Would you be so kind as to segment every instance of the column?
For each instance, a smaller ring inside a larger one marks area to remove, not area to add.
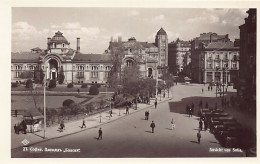
[[[207,73],[208,72],[204,71],[204,83],[207,83]]]
[[[219,72],[220,70],[220,82],[223,82],[223,70],[220,69]]]
[[[215,79],[215,71],[212,71],[212,79],[215,83],[216,82]]]

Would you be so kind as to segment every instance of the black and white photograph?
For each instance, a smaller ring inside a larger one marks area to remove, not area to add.
[[[33,6],[11,6],[10,35],[11,48],[9,54],[11,71],[6,70],[10,75],[10,107],[6,109],[11,117],[6,122],[11,122],[7,128],[10,135],[10,159],[27,158],[180,158],[233,158],[244,159],[257,157],[257,98],[256,94],[257,75],[256,71],[257,35],[257,16],[258,8],[245,6],[237,7],[186,7],[119,7],[115,6],[95,7],[85,7]]]

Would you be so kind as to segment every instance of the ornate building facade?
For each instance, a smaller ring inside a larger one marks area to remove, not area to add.
[[[239,47],[234,46],[234,43],[229,40],[228,35],[218,35],[214,33],[203,33],[200,37],[193,40],[191,44],[192,68],[192,79],[194,82],[203,83],[217,82],[220,83],[234,83],[238,75],[239,65]]]
[[[190,64],[191,62],[191,54],[190,49],[191,51],[191,45],[190,41],[186,41],[180,40],[179,38],[174,42],[169,43],[168,47],[169,49],[169,54],[168,52],[169,58],[168,64],[169,62],[169,71],[175,75],[178,75],[178,73],[182,72],[184,67]]]
[[[77,38],[77,45],[76,50],[70,48],[70,44],[59,30],[52,38],[47,38],[47,49],[45,50],[38,48],[31,49],[31,52],[11,53],[11,82],[22,82],[28,79],[22,78],[21,75],[24,72],[30,72],[32,73],[36,70],[42,69],[45,75],[45,79],[48,80],[54,79],[58,80],[61,69],[65,76],[64,83],[104,83],[106,82],[113,64],[111,54],[111,49],[118,47],[119,43],[117,42],[110,42],[108,50],[103,54],[85,54],[80,51],[80,38]],[[131,38],[127,41],[122,43],[124,52],[122,58],[122,67],[131,65],[132,62],[137,62],[139,65],[143,76],[151,77],[155,77],[158,64],[167,65],[168,44],[166,32],[161,27],[156,36],[156,43],[138,42],[135,38]],[[159,44],[159,47],[155,46]]]

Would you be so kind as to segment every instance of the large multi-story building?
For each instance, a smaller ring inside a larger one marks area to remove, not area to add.
[[[194,82],[203,83],[217,82],[220,83],[234,83],[234,82],[238,75],[239,65],[239,47],[234,46],[234,43],[229,40],[228,35],[224,35],[220,36],[214,33],[210,33],[206,34],[204,32],[199,38],[195,38],[192,42],[191,52],[192,60],[192,79]],[[211,36],[214,35],[214,37]]]
[[[47,38],[47,49],[45,50],[38,48],[31,49],[31,52],[11,53],[11,82],[21,82],[28,79],[21,76],[23,72],[34,72],[42,69],[46,80],[54,79],[58,80],[60,72],[62,71],[65,77],[64,82],[69,83],[73,82],[80,83],[104,83],[106,82],[113,64],[112,58],[109,49],[113,47],[117,47],[120,43],[116,42],[110,42],[107,53],[101,54],[85,54],[80,51],[80,38],[77,38],[77,45],[76,50],[70,48],[70,44],[59,30],[52,38]],[[143,76],[155,77],[158,64],[164,65],[168,58],[167,56],[168,52],[168,44],[166,32],[161,27],[156,36],[156,42],[157,43],[138,42],[135,38],[131,38],[126,42],[122,42],[124,53],[122,59],[122,67],[131,65],[131,63],[136,62],[139,64]],[[160,46],[156,47],[156,43]]]
[[[182,72],[184,67],[188,65],[191,61],[191,55],[190,51],[191,49],[191,45],[190,41],[186,41],[180,40],[179,38],[174,42],[169,43],[168,47],[169,51],[168,56],[169,54],[168,59],[169,71],[174,74],[177,75],[181,72]]]
[[[239,26],[240,32],[240,60],[239,62],[240,66],[239,73],[239,78],[237,87],[238,91],[238,94],[241,99],[240,98],[241,106],[239,106],[243,109],[248,109],[252,111],[252,112],[256,112],[256,35],[256,9],[250,9],[246,12],[249,14],[247,18],[245,18],[245,24]]]
[[[194,38],[191,42],[191,61],[192,81],[195,82],[201,83],[205,82],[209,82],[213,81],[216,82],[217,80],[221,81],[224,79],[221,72],[223,71],[217,70],[218,69],[223,69],[223,63],[228,63],[228,68],[231,68],[232,62],[231,63],[229,62],[233,60],[232,55],[237,54],[238,50],[238,47],[234,47],[234,43],[229,40],[228,34],[224,35],[219,35],[215,33],[209,32],[210,33],[204,33],[199,35],[201,36]],[[210,61],[207,55],[211,55],[211,59]],[[207,70],[208,67],[212,71]]]

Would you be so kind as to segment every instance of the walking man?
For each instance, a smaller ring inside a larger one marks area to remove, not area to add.
[[[126,109],[125,115],[128,115],[129,113],[129,108],[127,104]]]
[[[110,110],[109,113],[110,113],[110,117],[112,117],[112,110]]]
[[[173,118],[171,121],[171,129],[174,130],[175,128],[175,120]]]
[[[202,87],[202,95],[204,91]]]
[[[201,135],[200,130],[199,130],[197,134],[198,143],[200,144]]]
[[[199,122],[199,129],[202,130],[202,124],[203,124],[201,119]]]
[[[152,133],[154,133],[155,124],[153,120],[150,126],[152,129]]]
[[[155,98],[155,103],[154,101],[155,108],[156,110],[157,106],[157,98]]]
[[[85,121],[83,117],[83,120],[81,128],[84,128],[82,127],[86,128]]]
[[[98,132],[99,133],[98,140],[101,139],[102,139],[102,132],[101,127]]]
[[[145,120],[148,120],[148,116],[146,115],[148,115],[148,111],[145,111]]]

